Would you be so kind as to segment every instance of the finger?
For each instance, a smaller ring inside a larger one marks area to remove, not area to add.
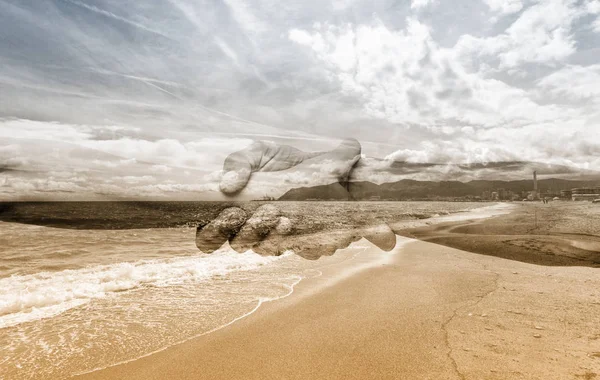
[[[290,146],[277,144],[261,141],[256,141],[248,147],[240,151],[230,154],[225,160],[223,168],[223,175],[220,184],[220,189],[223,193],[232,195],[237,193],[243,189],[250,179],[253,172],[262,171],[277,171],[289,169],[297,165],[305,160],[323,154],[319,152],[307,153],[299,150]]]
[[[255,142],[243,150],[231,154],[225,159],[223,167],[223,175],[220,182],[220,190],[226,194],[233,194],[238,192],[244,188],[249,179],[252,172],[260,162],[262,158],[265,149],[262,142]]]
[[[361,144],[355,139],[348,138],[342,141],[336,148],[329,152],[324,153],[310,160],[306,160],[306,164],[310,164],[310,167],[318,168],[318,173],[331,183],[339,182],[346,191],[348,181],[352,171],[355,166],[360,159],[361,155]]]
[[[316,260],[324,256],[331,256],[338,250],[346,248],[352,243],[360,239],[360,237],[357,237],[353,230],[340,230],[336,231],[330,231],[308,234],[299,237],[292,242],[290,249],[294,251],[294,253],[306,259],[312,260]]]
[[[279,210],[276,206],[269,204],[259,207],[249,219],[245,223],[237,233],[230,241],[230,245],[235,251],[242,252],[252,249],[268,236],[271,231],[276,228],[280,221],[281,214]]]
[[[396,236],[390,227],[386,224],[382,224],[377,226],[372,226],[364,228],[360,233],[364,238],[376,246],[380,249],[388,252],[392,250],[396,245]]]
[[[286,170],[294,167],[310,159],[313,164],[327,164],[331,165],[330,171],[336,181],[346,183],[352,169],[360,158],[361,148],[360,143],[355,139],[346,139],[336,148],[329,152],[304,152],[290,146],[258,141],[243,150],[233,153],[226,158],[223,168],[223,173],[220,183],[220,190],[226,195],[234,195],[245,188],[253,173],[258,171],[269,172]]]
[[[350,229],[330,231],[320,231],[298,236],[282,236],[273,231],[263,240],[253,247],[254,251],[263,255],[279,255],[286,251],[291,250],[296,254],[306,259],[315,260],[325,256],[330,256],[339,250],[347,248],[351,243],[356,242],[364,238],[383,251],[391,251],[396,245],[396,236],[389,226],[384,223],[380,225]]]
[[[254,245],[252,249],[255,253],[265,256],[278,256],[290,250],[290,242],[293,237],[289,235],[293,234],[294,230],[292,223],[287,217],[279,217],[279,222],[269,233],[264,239]]]
[[[347,138],[342,141],[339,146],[324,156],[330,155],[333,157],[339,157],[343,159],[350,159],[355,157],[361,154],[361,146],[357,139],[351,138]]]
[[[211,253],[220,248],[225,242],[236,234],[248,218],[245,211],[237,207],[232,207],[224,210],[211,222],[204,226],[198,226],[196,234],[196,245],[198,249],[205,253]]]

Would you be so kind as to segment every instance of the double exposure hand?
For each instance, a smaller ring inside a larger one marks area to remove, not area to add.
[[[212,253],[228,241],[231,248],[241,253],[250,250],[263,255],[279,255],[290,250],[307,259],[317,259],[322,256],[332,255],[336,250],[345,248],[364,237],[382,250],[389,251],[393,249],[396,243],[396,236],[387,224],[383,223],[367,225],[348,225],[343,228],[331,228],[335,223],[321,225],[317,227],[298,224],[294,215],[284,216],[278,207],[272,203],[260,206],[252,214],[238,207],[233,207],[225,209],[212,221],[206,225],[197,227],[196,244],[199,249],[206,253]]]
[[[254,173],[281,172],[281,176],[275,176],[271,182],[281,182],[284,174],[295,174],[296,178],[302,177],[304,185],[311,186],[322,184],[339,184],[339,191],[347,191],[343,185],[347,182],[352,169],[360,158],[361,147],[358,141],[354,139],[346,139],[336,148],[328,152],[304,152],[290,146],[261,141],[257,141],[243,150],[233,153],[226,158],[223,167],[223,172],[219,186],[222,193],[232,196],[242,191],[249,183]],[[294,186],[293,180],[288,186],[288,190]]]

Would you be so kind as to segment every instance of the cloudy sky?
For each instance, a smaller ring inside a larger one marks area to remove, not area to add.
[[[600,0],[332,0],[277,1],[273,0],[0,0],[0,199],[119,199],[128,198],[219,199],[218,181],[224,157],[258,139],[293,145],[303,150],[327,150],[337,145],[342,138],[353,137],[361,141],[363,154],[392,161],[463,163],[522,160],[567,165],[583,169],[600,170]]]

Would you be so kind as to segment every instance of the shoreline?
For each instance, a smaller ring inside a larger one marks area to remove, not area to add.
[[[431,225],[406,228],[400,231],[396,230],[399,235],[479,254],[494,256],[534,264],[550,266],[579,266],[600,267],[600,223],[594,221],[600,218],[600,207],[594,207],[586,204],[556,203],[547,205],[537,204],[526,204],[513,208],[511,212],[482,220],[456,222],[452,221]]]
[[[259,310],[263,304],[278,301],[287,298],[293,294],[296,286],[304,279],[300,277],[296,282],[291,285],[288,293],[277,297],[258,300],[256,306],[249,311],[241,315],[222,325],[210,330],[188,338],[173,345],[156,350],[135,358],[121,361],[108,366],[97,368],[82,372],[76,373],[68,378],[77,378],[83,376],[85,376],[114,367],[128,364],[151,356],[162,352],[171,348],[172,347],[177,346],[213,333],[228,327],[245,318],[253,314]]]
[[[307,297],[347,279],[358,273],[384,265],[389,264],[393,258],[406,244],[411,243],[412,239],[397,238],[402,239],[391,252],[383,252],[364,238],[344,250],[356,250],[360,251],[343,261],[308,270],[319,272],[315,275],[308,277],[300,277],[291,285],[288,293],[273,298],[259,299],[253,309],[241,315],[222,325],[174,344],[145,354],[135,358],[121,361],[107,366],[73,374],[70,378],[84,378],[111,368],[129,364],[161,353],[170,349],[204,337],[227,328],[244,319],[248,318],[268,305],[279,302],[293,296],[301,298]],[[299,284],[305,285],[300,293],[296,295]]]
[[[304,201],[264,201],[164,202],[108,202],[111,207],[106,207],[106,202],[0,202],[0,221],[57,228],[69,230],[130,230],[135,229],[196,227],[212,221],[225,209],[231,207],[239,207],[251,214],[259,207],[268,204],[276,205],[288,217],[299,217],[297,226],[304,231],[312,223],[316,223],[323,218],[334,220],[339,216],[343,206],[358,205],[372,216],[381,216],[378,212],[381,204],[387,203],[400,214],[405,214],[406,220],[419,218],[430,215],[429,211],[420,207],[434,203],[447,203],[450,211],[480,208],[490,204],[478,202],[410,201],[377,202],[359,201],[322,201],[318,202]],[[342,222],[346,219],[351,222],[345,225],[353,227],[359,222],[353,219],[352,213],[345,213],[343,218],[336,221]]]
[[[234,295],[214,296],[215,306],[203,306],[202,296],[211,292],[198,290],[199,296],[189,302],[178,302],[176,297],[171,308],[169,300],[150,290],[143,293],[155,298],[156,303],[144,303],[153,314],[146,316],[142,314],[144,308],[128,308],[136,302],[134,293],[115,294],[115,303],[111,301],[114,287],[131,289],[149,280],[151,284],[183,276],[185,280],[202,273],[203,268],[211,269],[211,259],[220,260],[218,255],[197,255],[193,240],[189,239],[192,229],[151,230],[88,232],[15,224],[4,226],[3,232],[6,237],[14,233],[30,234],[32,246],[41,247],[36,265],[57,268],[38,278],[33,293],[44,297],[46,293],[42,282],[54,279],[59,286],[65,275],[77,274],[77,280],[72,283],[67,281],[52,294],[66,297],[79,289],[88,289],[83,298],[93,299],[98,294],[107,301],[99,301],[98,306],[71,307],[55,317],[46,317],[40,313],[32,316],[40,320],[23,328],[33,328],[30,339],[63,339],[63,335],[53,332],[63,326],[74,326],[74,332],[66,338],[60,352],[48,352],[43,345],[19,343],[19,327],[8,328],[4,341],[10,351],[6,351],[8,376],[17,378],[33,376],[41,378],[62,378],[119,363],[128,362],[230,325],[258,310],[266,300],[258,297],[279,298],[289,295],[288,287],[299,280],[295,273],[309,281],[321,266],[334,263],[333,267],[326,270],[332,276],[325,276],[328,286],[361,270],[391,260],[384,252],[375,249],[376,257],[358,253],[373,243],[381,248],[383,241],[391,250],[397,238],[388,227],[384,240],[378,230],[361,242],[356,241],[362,231],[352,231],[355,251],[337,253],[333,257],[313,262],[295,257],[291,264],[284,264],[282,272],[274,266],[263,273],[278,272],[290,274],[281,278],[261,279],[274,284],[268,289],[259,289],[253,298],[250,289],[238,288],[248,294],[247,302],[239,303],[239,308],[226,303],[229,299],[243,299]],[[315,252],[321,252],[322,247],[329,248],[336,243],[336,236],[346,236],[346,231],[334,229],[331,237],[326,231],[308,237],[308,244],[314,244]],[[455,209],[434,205],[426,208],[437,211],[442,215],[432,219],[406,220],[400,222],[419,226],[439,219],[458,218],[473,214],[468,211],[447,213]],[[231,251],[232,257],[226,260],[227,264],[253,265],[269,259],[256,255],[252,258],[245,258]],[[353,222],[372,209],[365,209],[343,209],[337,219],[343,220],[346,214],[353,213]],[[108,311],[117,307],[131,317],[124,319],[117,318],[112,321],[111,313],[103,315],[103,307]],[[169,254],[175,251],[177,257],[172,259],[153,252],[152,247],[167,249]],[[26,278],[16,277],[4,290],[17,288]],[[15,246],[12,252],[16,261],[26,259]],[[395,210],[382,209],[380,213],[390,219]],[[133,254],[126,255],[113,248],[124,246]],[[89,321],[96,321],[97,334],[85,324]],[[155,322],[157,327],[156,334],[144,331]],[[25,361],[10,352],[26,352]],[[325,226],[332,228],[343,227],[334,221]],[[196,256],[207,259],[206,263],[196,263]],[[19,291],[6,291],[18,300]],[[34,277],[39,271],[32,271],[24,276]],[[340,247],[345,247],[351,242],[343,239]],[[184,267],[185,262],[193,266],[192,272]],[[95,336],[95,340],[89,345],[84,341]],[[113,338],[122,342],[118,347],[113,344]],[[152,269],[157,269],[161,276],[156,278]],[[76,272],[62,272],[60,266]],[[185,298],[186,294],[176,290],[175,293]],[[55,258],[61,258],[60,265],[55,265]],[[189,251],[194,258],[185,259]],[[355,252],[359,257],[348,260]],[[77,255],[66,255],[73,250]],[[138,346],[137,341],[148,342]],[[158,310],[157,304],[166,305]],[[89,360],[77,360],[86,356]],[[222,313],[220,303],[224,301]],[[72,355],[79,352],[83,355]]]
[[[189,338],[174,345],[162,348],[134,359],[127,360],[108,366],[76,374],[73,378],[86,378],[100,372],[130,364],[169,350],[173,348],[202,338],[215,333],[253,315],[276,301],[280,302],[288,297],[295,296],[301,298],[316,294],[330,287],[334,287],[338,284],[364,272],[381,266],[390,265],[394,260],[396,255],[402,251],[403,247],[416,241],[397,236],[397,245],[391,252],[382,252],[364,238],[346,249],[360,249],[361,245],[368,244],[369,248],[363,248],[364,252],[356,254],[349,260],[326,267],[320,268],[317,276],[306,278],[301,278],[291,286],[290,292],[284,295],[273,299],[259,300],[256,306],[250,311],[217,328]],[[466,211],[414,221],[399,221],[398,225],[415,227],[420,226],[435,225],[442,223],[457,222],[463,220],[478,220],[505,214],[515,207],[511,205],[495,204],[494,205]],[[303,291],[298,294],[296,288],[302,284]],[[358,256],[360,260],[355,260]]]
[[[312,378],[345,379],[349,378],[412,379],[592,379],[600,373],[600,291],[600,274],[590,268],[543,267],[489,256],[481,256],[425,242],[412,241],[394,255],[392,261],[353,275],[313,292],[309,282],[300,282],[292,295],[277,302],[265,304],[256,312],[216,332],[169,348],[151,356],[73,378],[80,379],[216,379],[303,379]],[[316,279],[322,284],[330,273]],[[582,320],[582,312],[590,317]]]

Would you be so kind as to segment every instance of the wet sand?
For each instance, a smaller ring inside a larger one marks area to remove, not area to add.
[[[505,259],[487,254],[476,254],[422,241],[411,241],[375,266],[344,277],[336,268],[317,278],[301,282],[291,296],[262,306],[253,314],[225,328],[138,360],[78,377],[82,379],[594,379],[600,376],[600,273],[596,268],[547,266]]]
[[[600,205],[583,202],[555,202],[550,204],[536,203],[520,204],[508,214],[483,220],[445,223],[409,229],[395,230],[400,235],[451,247],[475,253],[500,257],[533,264],[552,266],[583,266],[600,267]]]

